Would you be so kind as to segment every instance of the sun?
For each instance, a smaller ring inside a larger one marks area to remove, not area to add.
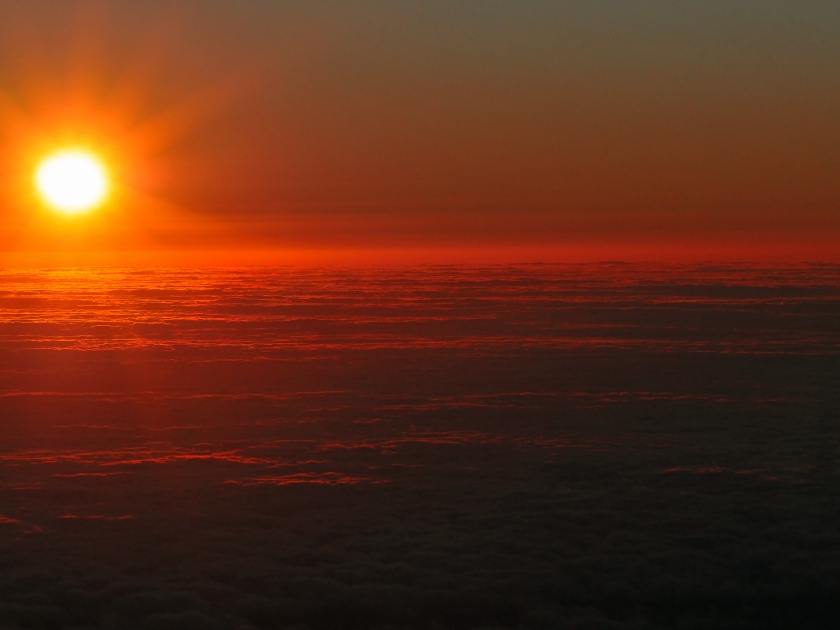
[[[45,201],[55,209],[68,214],[76,214],[92,209],[103,201],[108,191],[108,178],[106,170],[99,160],[92,154],[80,149],[73,149],[57,152],[43,160],[36,169],[34,177],[36,187]]]

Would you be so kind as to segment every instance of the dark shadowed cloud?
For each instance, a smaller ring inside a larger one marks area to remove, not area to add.
[[[475,269],[444,267],[409,272],[173,271],[5,272],[0,284],[0,628],[346,628],[695,628],[832,627],[838,615],[837,474],[838,271],[836,267],[654,267],[612,265]]]

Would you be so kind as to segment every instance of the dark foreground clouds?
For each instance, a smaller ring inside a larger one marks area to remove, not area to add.
[[[400,272],[173,272],[99,271],[3,274],[0,284],[0,628],[344,628],[833,628],[840,617],[840,485],[837,375],[840,371],[840,272],[836,267],[762,268],[584,267],[434,268]]]

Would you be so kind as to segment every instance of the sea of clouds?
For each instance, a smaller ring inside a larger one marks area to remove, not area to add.
[[[833,628],[840,617],[840,449],[840,267],[674,267],[596,265],[346,271],[254,270],[85,270],[0,273],[0,629],[117,629],[614,628]]]

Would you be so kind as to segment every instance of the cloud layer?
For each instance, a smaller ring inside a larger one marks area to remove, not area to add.
[[[534,266],[345,272],[249,271],[149,271],[3,272],[0,287],[0,628],[484,628],[833,627],[840,584],[835,493],[837,482],[840,273],[836,267],[766,268],[746,267]]]

